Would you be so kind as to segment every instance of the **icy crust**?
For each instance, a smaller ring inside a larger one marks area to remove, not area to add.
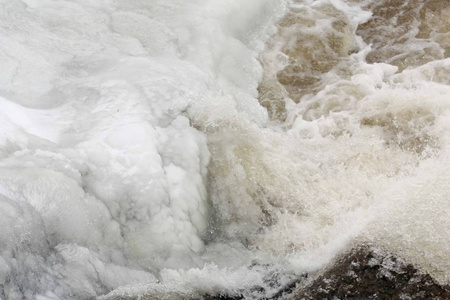
[[[208,95],[227,95],[233,103],[230,113],[238,112],[262,125],[268,116],[255,99],[256,89],[261,70],[256,57],[283,6],[266,1],[248,1],[242,6],[239,1],[127,1],[65,1],[3,0],[0,15],[0,62],[2,69],[0,80],[0,225],[0,299],[89,299],[128,284],[156,284],[166,279],[158,273],[161,269],[202,267],[205,262],[201,256],[211,214],[207,198],[207,166],[210,158],[205,135],[191,126],[188,111],[193,102]],[[230,27],[229,17],[235,20]]]

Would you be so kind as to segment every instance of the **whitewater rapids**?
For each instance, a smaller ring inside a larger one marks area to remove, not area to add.
[[[202,295],[242,295],[247,299],[269,298],[305,274],[316,275],[339,253],[357,243],[372,242],[402,257],[444,284],[450,283],[450,6],[439,0],[417,1],[291,0],[0,0],[0,299],[112,299],[144,295],[158,299],[196,299]]]

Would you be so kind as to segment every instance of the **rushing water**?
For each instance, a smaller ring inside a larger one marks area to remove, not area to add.
[[[0,0],[0,299],[108,299],[145,294],[156,299],[194,299],[203,294],[242,294],[249,300],[272,296],[307,273],[313,277],[342,251],[358,243],[372,242],[402,257],[443,283],[450,283],[450,5],[445,0],[245,0]]]

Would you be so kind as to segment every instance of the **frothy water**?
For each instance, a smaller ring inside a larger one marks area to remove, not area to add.
[[[1,0],[0,17],[0,219],[0,299],[108,299],[146,295],[151,299],[195,299],[204,294],[242,294],[248,299],[271,297],[307,273],[313,277],[342,251],[357,243],[373,242],[413,263],[442,283],[450,283],[450,184],[450,51],[450,6],[443,1],[379,1],[303,0],[287,1],[249,0],[209,1],[77,0]]]

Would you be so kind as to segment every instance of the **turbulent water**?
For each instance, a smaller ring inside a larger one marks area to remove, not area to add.
[[[443,284],[450,284],[450,4],[443,0],[127,0],[0,0],[0,299],[111,299],[144,295],[157,299],[194,299],[206,294],[242,295],[247,299],[271,298],[288,285],[319,273],[339,253],[358,243],[371,242],[404,258]]]

